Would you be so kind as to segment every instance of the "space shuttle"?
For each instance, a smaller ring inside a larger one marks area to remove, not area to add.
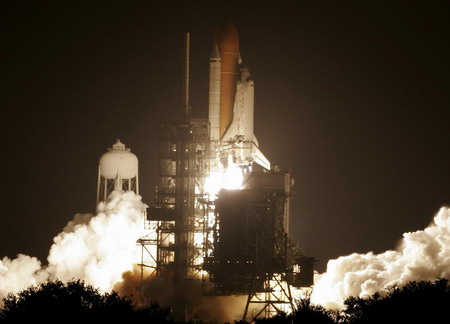
[[[254,83],[247,67],[243,65],[239,49],[239,41],[236,26],[228,19],[217,31],[214,38],[212,53],[210,59],[209,92],[209,120],[211,132],[211,141],[216,144],[216,149],[231,155],[236,163],[243,166],[251,165],[255,162],[265,169],[270,170],[270,162],[259,149],[258,142],[254,134]]]

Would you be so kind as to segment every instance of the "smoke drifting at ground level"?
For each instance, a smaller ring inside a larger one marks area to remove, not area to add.
[[[77,214],[54,239],[54,244],[49,248],[48,265],[43,266],[37,258],[19,254],[15,259],[4,257],[0,262],[0,301],[9,293],[16,293],[33,285],[37,285],[48,280],[57,279],[64,281],[80,279],[102,291],[116,290],[122,295],[132,295],[136,303],[144,305],[155,301],[166,307],[176,307],[181,301],[185,301],[190,317],[220,322],[231,321],[241,317],[245,306],[246,297],[203,297],[201,291],[201,279],[187,279],[176,285],[171,281],[160,278],[147,279],[141,287],[140,261],[140,250],[135,241],[147,233],[143,225],[143,213],[146,206],[141,201],[141,197],[131,192],[113,192],[107,201],[101,202],[97,208],[97,214]]]
[[[357,296],[364,297],[369,296],[376,292],[383,294],[389,286],[397,285],[402,286],[411,281],[432,280],[439,278],[450,279],[450,208],[443,207],[438,212],[429,226],[423,230],[410,233],[405,233],[396,250],[387,251],[381,254],[375,254],[371,252],[364,254],[353,254],[328,261],[327,271],[319,276],[315,284],[311,298],[314,303],[322,305],[327,308],[340,309],[344,307],[344,300],[351,296]]]
[[[243,314],[247,299],[247,296],[202,296],[202,283],[200,278],[187,278],[180,281],[176,282],[162,278],[153,278],[145,282],[141,288],[141,298],[147,301],[157,301],[162,306],[171,307],[176,310],[186,310],[186,314],[173,314],[180,319],[186,315],[188,319],[219,323],[232,322],[237,319],[241,319]]]
[[[231,321],[242,318],[247,296],[220,297],[202,296],[200,279],[187,279],[177,283],[161,278],[145,280],[141,286],[140,268],[136,265],[140,263],[140,250],[136,243],[137,239],[147,234],[143,224],[143,213],[146,207],[139,196],[131,192],[113,192],[107,201],[99,204],[97,214],[77,214],[55,238],[48,257],[48,265],[43,266],[37,258],[20,254],[14,259],[4,257],[0,262],[0,301],[9,293],[16,293],[32,285],[36,285],[48,280],[57,279],[64,281],[80,279],[102,291],[118,290],[122,295],[134,295],[136,302],[143,304],[156,301],[163,306],[174,306],[182,302],[192,318],[220,322]],[[342,309],[344,300],[351,296],[369,296],[376,292],[383,294],[388,286],[405,284],[410,281],[431,280],[442,278],[450,279],[450,208],[441,208],[431,223],[426,229],[411,233],[405,233],[398,248],[378,255],[371,252],[364,254],[354,254],[329,261],[326,272],[318,277],[312,293],[312,301],[328,308]]]
[[[121,278],[124,271],[131,270],[133,266],[139,259],[139,251],[136,246],[136,239],[144,234],[143,221],[143,213],[146,206],[141,201],[141,197],[131,192],[113,192],[107,201],[100,203],[97,207],[97,215],[77,214],[54,239],[54,243],[50,248],[47,266],[43,266],[37,258],[19,254],[15,260],[5,257],[0,261],[0,301],[9,293],[16,293],[30,286],[39,284],[47,280],[58,279],[65,281],[73,279],[80,279],[93,286],[103,291],[110,291]]]

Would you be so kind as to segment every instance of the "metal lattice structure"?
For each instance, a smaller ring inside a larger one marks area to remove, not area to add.
[[[160,131],[160,155],[159,174],[154,206],[149,209],[147,225],[150,234],[137,241],[142,247],[142,281],[148,276],[169,278],[177,285],[187,278],[202,278],[202,294],[213,296],[248,295],[243,319],[248,319],[249,314],[268,317],[279,311],[288,311],[293,308],[293,300],[290,287],[310,287],[312,283],[314,258],[305,257],[288,239],[289,209],[293,183],[289,173],[278,170],[254,172],[248,173],[242,190],[221,190],[216,198],[205,192],[205,181],[211,170],[227,154],[214,149],[214,145],[208,139],[208,123],[202,119],[177,123],[162,123]],[[184,308],[183,313],[189,313]]]
[[[148,210],[148,227],[151,233],[137,241],[142,247],[142,255],[141,270],[152,269],[142,276],[142,280],[149,276],[163,277],[181,283],[185,278],[200,277],[199,273],[202,268],[203,242],[204,225],[203,220],[202,188],[209,169],[209,161],[207,157],[209,150],[209,126],[207,121],[191,119],[187,121],[162,123],[160,129],[160,142],[158,184],[155,196],[155,204]]]
[[[182,120],[162,123],[160,129],[160,143],[158,181],[154,204],[149,210],[145,225],[149,233],[137,241],[143,251],[140,265],[142,283],[149,277],[168,279],[176,290],[177,308],[173,311],[178,319],[190,320],[189,304],[183,288],[185,282],[193,278],[201,279],[203,295],[217,296],[248,295],[244,313],[244,321],[249,315],[270,317],[273,313],[294,308],[290,286],[312,286],[314,258],[306,258],[288,239],[290,202],[293,182],[288,172],[282,172],[271,164],[260,150],[253,132],[253,105],[254,84],[247,68],[241,65],[236,27],[228,21],[216,35],[210,63],[210,98],[208,119],[191,119],[189,100],[189,34],[185,39],[184,116]],[[226,169],[231,165],[239,167],[245,179],[242,190],[222,190],[218,193],[206,189],[206,182],[214,172]],[[258,166],[265,171],[250,171]]]
[[[268,317],[279,311],[286,312],[294,308],[290,286],[302,287],[312,285],[313,266],[314,258],[307,258],[289,241],[286,230],[286,225],[289,214],[290,185],[290,177],[288,173],[274,172],[251,173],[247,183],[247,189],[239,190],[222,190],[216,201],[216,218],[214,236],[214,250],[205,257],[204,268],[207,272],[204,288],[205,294],[218,295],[232,295],[241,294],[248,295],[246,307],[244,313],[244,320],[247,318],[251,308],[255,317],[262,315]]]

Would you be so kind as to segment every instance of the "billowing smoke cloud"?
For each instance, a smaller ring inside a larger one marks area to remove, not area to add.
[[[201,281],[197,278],[187,279],[177,285],[163,278],[149,278],[137,293],[136,288],[141,284],[140,261],[140,249],[136,244],[137,239],[148,234],[144,227],[143,212],[146,206],[141,201],[141,197],[131,192],[113,192],[107,201],[99,204],[96,215],[88,214],[77,214],[54,239],[54,243],[50,248],[47,265],[43,267],[37,258],[19,254],[16,259],[3,258],[0,262],[0,302],[9,293],[16,293],[23,289],[56,278],[63,281],[80,279],[104,291],[116,290],[122,295],[134,295],[136,303],[156,301],[166,307],[177,307],[180,291],[184,294],[192,316],[198,319],[215,320],[219,322],[232,321],[241,316],[245,305],[246,297],[203,297],[201,291]]]
[[[314,287],[311,298],[313,303],[320,304],[328,308],[342,309],[344,300],[350,296],[357,296],[364,297],[369,296],[376,292],[385,293],[387,287],[394,285],[402,286],[410,281],[433,280],[440,278],[450,279],[450,208],[442,207],[434,218],[433,222],[425,229],[411,233],[405,233],[397,249],[388,251],[378,255],[371,252],[364,254],[353,254],[328,261],[327,271],[319,277]]]
[[[96,215],[86,214],[77,214],[54,239],[48,258],[48,265],[43,266],[37,258],[19,254],[16,259],[3,258],[0,262],[0,301],[9,293],[16,293],[30,286],[55,278],[65,281],[79,278],[104,291],[115,289],[126,294],[133,294],[140,281],[140,273],[137,265],[140,260],[140,251],[136,244],[137,239],[147,234],[143,224],[143,212],[146,207],[139,196],[131,192],[122,193],[113,192],[107,201],[99,204]],[[430,225],[424,230],[404,234],[398,248],[378,255],[371,252],[364,254],[354,254],[329,261],[326,272],[316,281],[311,298],[313,303],[320,304],[328,308],[342,309],[344,300],[350,296],[366,297],[376,292],[384,293],[387,287],[394,285],[402,285],[410,281],[429,280],[440,278],[450,279],[450,208],[441,208]],[[207,298],[201,296],[201,282],[197,279],[184,281],[187,300],[191,303],[190,307],[199,319],[225,321],[231,321],[239,317],[242,313],[245,297],[225,297]],[[141,287],[141,298],[149,300],[156,300],[164,306],[172,306],[180,287],[171,287],[170,283],[161,278],[152,278]]]
[[[203,294],[202,280],[199,274],[176,279],[162,276],[157,277],[153,275],[149,275],[152,271],[147,272],[143,279],[141,277],[141,270],[138,265],[134,265],[133,269],[122,274],[122,280],[115,285],[113,289],[121,295],[131,295],[137,304],[148,305],[153,302],[157,302],[162,307],[172,309],[172,316],[177,320],[186,320],[199,321],[217,323],[231,323],[236,320],[242,318],[247,300],[247,295],[220,296],[206,295]],[[249,310],[249,314],[253,314],[253,309],[250,305]],[[136,287],[139,287],[139,292],[136,291]]]
[[[19,254],[16,259],[12,260],[5,256],[0,262],[0,307],[4,297],[9,293],[16,293],[29,286],[40,283],[48,278],[48,273],[41,268],[41,263],[37,258]]]
[[[46,280],[57,278],[64,281],[75,279],[80,279],[104,291],[112,290],[114,284],[122,280],[122,272],[129,270],[139,261],[139,250],[136,244],[137,238],[144,235],[143,212],[146,206],[141,202],[141,197],[131,192],[120,193],[114,191],[107,201],[99,204],[96,215],[84,214],[77,214],[54,239],[54,243],[50,249],[48,260],[48,266],[42,267],[40,261],[33,257],[21,255],[12,260],[6,257],[0,262],[0,301],[9,293],[15,293],[31,285],[38,284]]]
[[[176,281],[162,277],[153,277],[146,278],[140,287],[140,299],[135,301],[147,304],[156,300],[161,307],[169,307],[175,310],[187,310],[182,314],[175,312],[172,314],[176,319],[183,320],[186,314],[190,320],[220,323],[230,323],[237,319],[241,319],[244,311],[247,299],[247,295],[231,296],[204,296],[202,293],[202,282],[200,277],[187,277]],[[132,271],[128,271],[123,274],[123,281],[115,285],[114,290],[126,295],[135,294],[135,289],[140,283],[140,270],[136,266]]]
[[[145,206],[141,201],[141,197],[136,195],[132,192],[119,193],[114,191],[108,200],[99,204],[97,214],[94,218],[87,215],[77,215],[54,240],[48,258],[49,263],[48,270],[52,275],[61,280],[69,280],[73,278],[80,278],[104,291],[111,290],[116,282],[120,280],[122,272],[132,269],[133,263],[138,263],[139,257],[139,250],[136,245],[136,241],[139,237],[144,235],[143,216]]]

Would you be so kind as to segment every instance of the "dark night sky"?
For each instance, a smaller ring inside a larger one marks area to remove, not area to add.
[[[306,253],[319,258],[318,270],[323,271],[327,260],[354,252],[381,251],[394,248],[402,233],[424,228],[441,206],[450,204],[450,1],[271,1],[176,1],[0,1],[0,102],[2,151],[1,155],[0,257],[25,253],[45,260],[53,238],[77,212],[94,212],[98,159],[118,137],[139,157],[141,193],[145,202],[152,203],[157,171],[158,124],[161,117],[180,108],[182,93],[182,32],[191,31],[191,102],[195,116],[206,117],[207,110],[209,57],[216,28],[226,16],[231,17],[238,28],[242,56],[255,80],[255,132],[263,151],[271,161],[291,168],[295,177],[296,193],[291,220],[291,235]]]

